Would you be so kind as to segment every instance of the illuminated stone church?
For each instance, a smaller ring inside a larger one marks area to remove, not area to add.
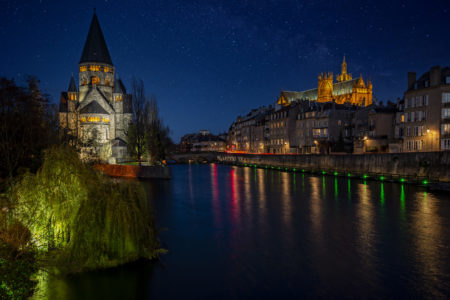
[[[97,158],[114,163],[125,158],[127,154],[126,147],[126,133],[129,125],[132,120],[132,97],[127,93],[124,85],[121,80],[115,78],[115,68],[112,62],[97,16],[94,12],[89,31],[79,63],[78,87],[72,75],[68,90],[61,93],[59,113],[60,128],[79,145],[82,158]]]
[[[351,74],[347,73],[347,64],[344,57],[340,74],[336,76],[336,83],[333,79],[333,73],[323,73],[318,76],[318,88],[299,92],[289,91],[282,91],[278,99],[277,104],[284,105],[288,105],[292,102],[298,100],[307,100],[321,102],[327,102],[334,101],[339,104],[343,104],[346,103],[359,106],[369,106],[372,102],[372,89],[373,87],[371,81],[364,82],[361,74],[359,78],[353,79]]]

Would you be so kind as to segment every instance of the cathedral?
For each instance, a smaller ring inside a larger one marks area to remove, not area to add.
[[[365,106],[372,104],[372,84],[370,80],[365,83],[361,74],[359,78],[353,79],[351,74],[347,73],[347,64],[344,57],[340,74],[336,78],[336,82],[334,82],[332,73],[323,73],[318,76],[318,88],[299,92],[289,91],[282,91],[276,103],[285,106],[296,100],[307,100],[321,102],[327,102],[334,101],[339,104],[343,104],[347,103],[352,105]]]
[[[124,85],[120,79],[116,79],[115,71],[96,13],[94,13],[79,64],[78,87],[73,76],[70,80],[68,90],[61,93],[59,113],[59,121],[61,130],[75,142],[80,148],[81,159],[99,159],[112,163],[121,162],[127,155],[126,133],[132,118],[132,97],[127,93]]]

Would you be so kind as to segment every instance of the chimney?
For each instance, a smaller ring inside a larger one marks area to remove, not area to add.
[[[416,72],[408,72],[408,87],[406,88],[410,89],[416,80]]]
[[[433,66],[430,70],[430,86],[439,86],[441,83],[441,71],[440,66]]]

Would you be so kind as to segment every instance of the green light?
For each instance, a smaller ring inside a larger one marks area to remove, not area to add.
[[[266,168],[268,168],[267,164],[265,167]]]
[[[303,169],[300,171],[305,172],[305,170]]]
[[[338,172],[334,172],[333,175],[336,176],[338,175]]]
[[[384,176],[380,176],[379,180],[380,179],[382,181],[386,178]]]
[[[423,180],[422,183],[424,185],[426,185],[430,182],[427,180]]]
[[[296,170],[296,168],[293,168],[294,173]]]
[[[245,167],[247,167],[247,164],[244,164]]]
[[[285,168],[285,171],[289,170],[287,169],[289,168]]]
[[[369,177],[368,176],[367,174],[363,174],[363,178],[365,179]]]
[[[322,171],[323,176],[325,174],[327,173],[324,171]]]
[[[406,181],[405,178],[402,178],[401,177],[400,182],[404,183]]]
[[[350,177],[351,177],[351,173],[347,173],[347,176]]]
[[[282,169],[280,168],[282,167],[278,167],[278,170]]]
[[[271,166],[272,169],[274,169],[274,166]]]

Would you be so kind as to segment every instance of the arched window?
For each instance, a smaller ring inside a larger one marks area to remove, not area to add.
[[[91,79],[91,84],[99,84],[100,82],[100,80],[98,76],[92,76]]]

